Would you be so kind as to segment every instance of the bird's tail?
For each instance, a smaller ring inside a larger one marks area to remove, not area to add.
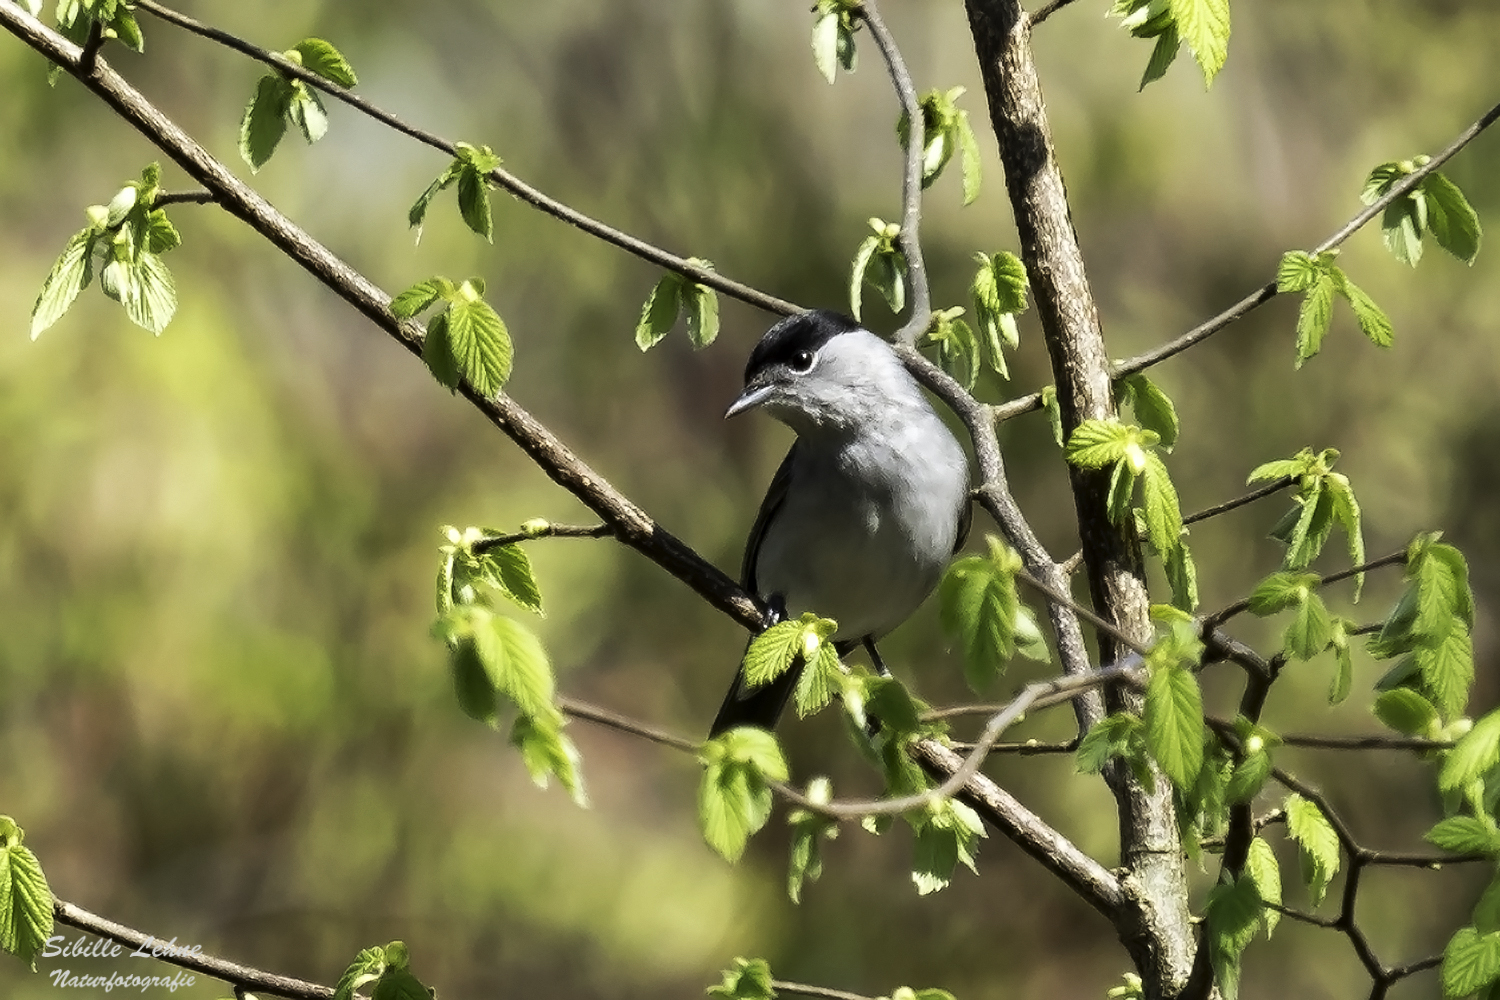
[[[752,688],[746,684],[743,666],[739,669],[709,732],[710,740],[735,727],[750,726],[772,731],[789,701],[804,667],[804,662],[800,654],[789,669],[767,684]]]

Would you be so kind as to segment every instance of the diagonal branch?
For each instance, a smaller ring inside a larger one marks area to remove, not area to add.
[[[487,175],[500,187],[527,204],[582,231],[645,260],[689,277],[695,282],[772,313],[787,315],[803,311],[799,306],[726,277],[590,217],[545,194],[504,169],[498,167]],[[265,49],[150,0],[137,0],[136,7],[165,21],[251,57],[318,90],[405,135],[454,157],[457,151],[454,143],[410,124],[282,55]]]

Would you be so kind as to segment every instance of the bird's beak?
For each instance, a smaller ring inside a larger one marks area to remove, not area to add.
[[[761,384],[747,387],[738,398],[728,409],[725,414],[726,419],[758,406],[770,396],[774,388],[773,384]]]

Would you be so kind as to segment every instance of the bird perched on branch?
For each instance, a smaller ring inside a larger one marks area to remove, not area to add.
[[[753,350],[745,372],[745,390],[728,409],[726,418],[759,407],[794,430],[798,437],[773,478],[748,539],[742,567],[742,585],[782,619],[810,611],[839,623],[833,640],[841,656],[862,643],[883,672],[874,641],[900,625],[931,593],[967,532],[970,514],[968,461],[963,450],[890,345],[846,315],[820,310],[795,315],[774,325]],[[741,667],[712,726],[710,737],[740,725],[773,728],[795,687],[802,664],[761,687],[748,688]]]

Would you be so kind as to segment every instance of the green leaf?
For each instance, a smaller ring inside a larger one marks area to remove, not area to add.
[[[1313,658],[1326,649],[1332,639],[1332,621],[1325,604],[1320,596],[1310,592],[1306,600],[1298,606],[1295,613],[1284,634],[1284,647],[1293,658],[1305,661]]]
[[[979,838],[986,836],[982,822],[969,806],[955,800],[945,800],[914,824],[915,839],[912,878],[920,896],[941,890],[951,883],[953,873],[960,862],[972,871],[977,871],[975,861]]]
[[[410,971],[388,969],[376,983],[371,995],[371,1000],[432,1000],[433,994]]]
[[[1394,337],[1393,325],[1387,316],[1371,297],[1345,276],[1338,284],[1338,290],[1352,307],[1361,330],[1372,343],[1379,347],[1387,348],[1392,345]]]
[[[442,287],[439,278],[432,278],[413,285],[398,295],[391,303],[392,314],[401,319],[412,318],[428,308],[442,296]]]
[[[1250,942],[1261,924],[1263,902],[1256,880],[1246,873],[1236,880],[1226,873],[1225,878],[1231,880],[1214,886],[1210,891],[1205,909],[1209,928],[1209,941],[1216,958],[1220,956],[1235,960]]]
[[[1061,410],[1055,385],[1043,386],[1040,394],[1043,408],[1047,413],[1055,442],[1061,448],[1065,447],[1065,441]]]
[[[722,983],[708,988],[706,992],[710,996],[722,997],[726,1000],[773,1000],[777,992],[771,987],[772,977],[768,963],[763,959],[747,960],[743,958],[736,958],[732,967],[724,971]]]
[[[1229,0],[1168,0],[1178,35],[1190,48],[1203,73],[1206,85],[1210,85],[1226,61],[1231,28]]]
[[[1284,806],[1289,835],[1300,845],[1303,877],[1315,906],[1322,902],[1328,885],[1340,867],[1340,845],[1336,832],[1320,808],[1314,803],[1297,794],[1287,796]]]
[[[456,159],[440,174],[428,186],[410,208],[408,214],[409,227],[416,229],[416,242],[420,243],[426,213],[434,197],[457,180],[463,169],[463,164]]]
[[[1285,572],[1278,572],[1262,580],[1248,597],[1249,611],[1261,617],[1267,617],[1304,604],[1320,581],[1316,574],[1296,574]]]
[[[1495,710],[1482,717],[1457,743],[1444,760],[1439,776],[1439,789],[1446,793],[1464,789],[1500,763],[1500,710]]]
[[[1434,171],[1422,179],[1421,188],[1426,197],[1429,210],[1428,222],[1429,228],[1439,245],[1461,261],[1472,265],[1480,249],[1482,230],[1478,216],[1460,189],[1441,173]]]
[[[1432,694],[1435,705],[1445,720],[1451,720],[1460,716],[1468,701],[1469,690],[1474,680],[1474,650],[1468,629],[1459,623],[1436,643],[1419,645],[1414,652],[1426,689]]]
[[[554,688],[553,674],[544,648],[535,634],[518,622],[500,615],[476,616],[471,635],[475,653],[495,689],[509,698],[523,715],[549,717],[556,711],[552,703]]]
[[[1362,516],[1360,507],[1347,477],[1339,473],[1330,472],[1325,478],[1325,489],[1329,495],[1334,516],[1346,534],[1351,563],[1357,566],[1365,563],[1365,548],[1362,533]],[[1358,602],[1364,581],[1364,573],[1355,575],[1354,601]]]
[[[1076,755],[1077,770],[1081,773],[1099,773],[1112,758],[1130,755],[1134,747],[1143,747],[1143,730],[1140,718],[1126,713],[1114,713],[1096,723],[1080,741]]]
[[[838,63],[840,16],[836,13],[829,13],[819,17],[814,24],[811,42],[815,64],[823,77],[831,84],[835,82]]]
[[[144,53],[144,40],[138,22],[131,11],[122,4],[116,8],[113,18],[110,22],[110,27],[114,30],[117,40],[136,53]]]
[[[1353,672],[1352,654],[1348,632],[1355,624],[1344,618],[1335,618],[1333,622],[1332,647],[1335,653],[1336,663],[1336,670],[1334,678],[1330,685],[1329,702],[1331,706],[1336,706],[1344,702],[1348,697],[1352,688]]]
[[[873,235],[866,238],[860,245],[853,260],[850,282],[850,293],[851,311],[856,320],[861,320],[862,289],[869,266],[881,244],[881,238]]]
[[[1480,934],[1488,934],[1500,930],[1500,878],[1494,878],[1488,885],[1473,909],[1473,925]]]
[[[133,294],[121,300],[129,318],[137,325],[159,335],[175,314],[177,306],[177,295],[170,271],[156,254],[144,251],[139,254],[131,269]]]
[[[979,195],[981,184],[981,154],[967,111],[958,111],[955,117],[954,126],[959,146],[963,188],[963,205],[967,206],[975,201]]]
[[[1381,722],[1394,731],[1410,736],[1429,736],[1435,731],[1438,721],[1438,710],[1421,694],[1409,688],[1398,687],[1382,692],[1377,698],[1372,708],[1373,713]]]
[[[818,881],[822,872],[821,844],[824,839],[835,839],[839,833],[836,822],[808,810],[796,809],[789,815],[788,822],[793,831],[788,874],[788,894],[793,903],[798,903],[803,885],[808,881]],[[827,777],[818,777],[809,782],[805,795],[814,802],[825,804],[832,799],[831,785]]]
[[[1384,244],[1397,260],[1415,268],[1421,257],[1423,248],[1421,234],[1426,222],[1425,196],[1420,187],[1387,205],[1382,217],[1382,234]]]
[[[356,992],[365,986],[379,979],[387,966],[385,952],[379,948],[369,948],[361,951],[348,967],[337,983],[333,1000],[352,1000]]]
[[[482,298],[461,296],[447,310],[447,330],[454,359],[460,372],[481,396],[491,399],[502,390],[511,373],[513,358],[513,346],[507,330],[499,315]]]
[[[1441,821],[1426,834],[1424,839],[1440,849],[1458,855],[1482,854],[1493,857],[1500,857],[1500,833],[1492,819],[1469,816],[1453,816]]]
[[[497,583],[504,594],[520,606],[539,615],[543,614],[542,596],[528,555],[519,544],[507,544],[488,549],[485,555],[494,569]]]
[[[467,165],[459,171],[457,183],[458,204],[463,220],[472,231],[493,243],[493,221],[488,192],[488,178]]]
[[[152,254],[163,254],[181,246],[181,237],[162,209],[155,209],[148,214],[147,225],[146,248]]]
[[[821,642],[816,654],[806,666],[799,678],[794,694],[794,698],[798,716],[804,718],[822,710],[843,687],[845,675],[835,647],[832,642]]]
[[[1160,437],[1160,447],[1168,452],[1175,445],[1180,429],[1179,419],[1172,401],[1156,384],[1143,374],[1134,374],[1123,381],[1128,388],[1131,408],[1137,423],[1144,428],[1154,432]]]
[[[763,631],[751,641],[746,650],[742,664],[746,684],[753,689],[769,683],[791,668],[799,655],[805,652],[804,626],[800,621],[790,620],[781,622]]]
[[[1126,458],[1128,446],[1135,441],[1133,429],[1114,420],[1089,419],[1082,422],[1075,428],[1066,445],[1065,454],[1071,464],[1084,468],[1100,468]]]
[[[1167,556],[1164,566],[1173,594],[1172,602],[1174,607],[1190,613],[1196,610],[1199,604],[1199,598],[1195,563],[1188,546],[1184,543],[1175,547]]]
[[[700,826],[707,843],[728,861],[734,862],[741,856],[750,835],[764,826],[771,812],[772,796],[768,781],[784,781],[788,778],[787,764],[773,735],[757,728],[740,726],[704,744],[700,755],[706,769],[699,790],[699,812]]]
[[[1466,996],[1500,979],[1500,933],[1481,934],[1475,927],[1463,927],[1453,936],[1444,952],[1440,975],[1445,995],[1453,998]]]
[[[892,313],[897,315],[904,309],[905,301],[906,263],[904,255],[895,250],[883,249],[876,253],[865,273],[865,280],[874,288],[881,293]]]
[[[1015,567],[1009,560],[972,556],[957,561],[950,566],[939,587],[940,615],[944,631],[958,641],[963,658],[965,677],[971,688],[980,693],[988,691],[1002,674],[1006,664],[1016,653],[1015,630],[1019,601],[1014,582]]]
[[[1311,481],[1298,498],[1300,512],[1291,532],[1286,539],[1288,547],[1284,564],[1290,569],[1301,569],[1311,563],[1321,552],[1331,534],[1334,521],[1334,501],[1323,477]]]
[[[535,784],[542,789],[547,789],[551,777],[555,776],[579,808],[587,808],[588,802],[581,775],[581,756],[575,744],[563,733],[560,721],[548,716],[533,717],[522,715],[515,720],[511,735],[511,742],[520,752],[524,763]]]
[[[1137,89],[1142,91],[1150,83],[1162,78],[1175,60],[1180,50],[1181,42],[1176,24],[1171,24],[1158,36]]]
[[[32,311],[30,336],[33,341],[64,314],[79,294],[92,281],[92,255],[99,235],[97,230],[91,227],[78,232],[71,238],[45,279]]]
[[[1225,795],[1229,803],[1236,804],[1250,802],[1260,792],[1271,773],[1272,763],[1270,755],[1264,749],[1248,754],[1234,769]]]
[[[291,94],[287,109],[288,116],[302,133],[306,141],[310,144],[317,142],[326,134],[328,126],[327,113],[317,92],[309,88],[301,81],[294,81],[291,85]]]
[[[351,88],[357,85],[358,81],[353,69],[343,55],[330,43],[317,37],[309,37],[298,43],[294,48],[299,53],[303,67],[344,88]]]
[[[1331,325],[1332,308],[1336,290],[1336,281],[1330,276],[1325,274],[1320,276],[1308,291],[1300,308],[1297,326],[1297,358],[1295,367],[1299,369],[1305,362],[1320,352],[1321,344]]]
[[[1281,876],[1278,862],[1272,847],[1262,837],[1254,837],[1249,848],[1245,871],[1255,886],[1260,899],[1264,905],[1261,916],[1269,940],[1282,915],[1270,906],[1281,906],[1283,899]]]
[[[1180,545],[1183,525],[1178,496],[1167,469],[1160,457],[1152,452],[1147,454],[1142,478],[1144,507],[1148,538],[1158,553],[1168,553]]]
[[[688,307],[686,325],[689,338],[695,349],[701,349],[713,343],[719,333],[719,316],[717,295],[713,289],[693,282],[688,288],[686,298]]]
[[[423,360],[439,383],[452,390],[458,387],[461,375],[449,335],[448,310],[446,309],[434,317],[428,324],[422,347]]]
[[[275,73],[261,77],[254,95],[243,116],[240,130],[239,149],[242,157],[255,173],[267,162],[285,133],[287,121],[287,114],[292,96],[291,83]]]
[[[660,341],[676,324],[686,289],[685,279],[675,272],[668,272],[662,277],[644,302],[636,328],[635,337],[638,347],[644,352]]]
[[[1179,789],[1191,788],[1203,761],[1204,727],[1202,700],[1196,677],[1190,670],[1177,666],[1164,666],[1153,669],[1147,690],[1143,714],[1147,744],[1157,764]]]
[[[24,846],[24,832],[9,816],[0,816],[0,949],[15,956],[35,972],[35,956],[51,935],[53,928],[53,897],[38,860],[31,850]]]

